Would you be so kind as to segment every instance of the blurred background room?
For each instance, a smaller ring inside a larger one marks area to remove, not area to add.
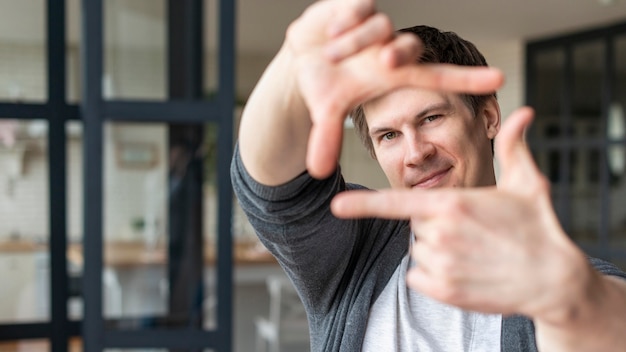
[[[0,273],[0,351],[238,351],[308,351],[307,325],[298,299],[282,270],[258,241],[232,195],[228,173],[239,116],[254,85],[281,44],[287,27],[312,1],[291,0],[0,0]],[[504,118],[519,105],[530,104],[538,113],[527,139],[539,166],[551,181],[554,205],[565,229],[588,254],[610,260],[626,270],[626,120],[626,0],[539,1],[386,0],[378,3],[399,28],[423,23],[456,32],[478,45],[490,64],[503,70],[508,81],[498,94]],[[375,188],[388,187],[384,176],[360,144],[347,119],[341,162],[347,180]]]

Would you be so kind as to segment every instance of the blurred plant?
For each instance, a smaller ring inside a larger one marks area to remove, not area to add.
[[[142,232],[145,226],[145,222],[143,218],[141,217],[136,217],[131,220],[131,226],[133,230],[133,231],[138,232],[136,233]]]

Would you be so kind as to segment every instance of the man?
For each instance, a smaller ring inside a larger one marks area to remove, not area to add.
[[[493,93],[503,81],[500,72],[486,67],[469,68],[456,65],[487,65],[471,43],[426,27],[415,27],[408,33],[395,35],[389,19],[376,11],[372,0],[327,0],[314,3],[288,29],[285,43],[258,83],[244,111],[232,171],[234,190],[261,240],[276,257],[296,287],[307,310],[313,351],[537,351],[618,351],[626,347],[626,282],[611,275],[626,276],[609,264],[592,259],[595,269],[560,227],[550,203],[548,182],[540,175],[522,141],[523,131],[532,119],[532,111],[526,107],[515,112],[500,132],[500,111]],[[392,185],[392,189],[374,193],[344,182],[337,165],[343,118],[356,105],[355,124]],[[497,189],[492,162],[492,141],[498,133],[496,152],[503,169]],[[416,64],[417,59],[428,61],[429,53],[448,58],[431,60],[445,64]]]

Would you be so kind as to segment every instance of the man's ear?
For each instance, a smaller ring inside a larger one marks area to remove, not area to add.
[[[482,112],[481,116],[483,120],[486,132],[489,139],[494,139],[500,129],[501,123],[501,114],[499,105],[495,97],[489,97],[482,108],[481,112]]]

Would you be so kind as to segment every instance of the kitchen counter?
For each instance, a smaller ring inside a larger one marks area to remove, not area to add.
[[[162,265],[167,262],[167,248],[163,245],[158,245],[152,248],[139,241],[116,241],[114,242],[106,242],[104,250],[104,262],[106,266],[115,267],[128,267],[139,266]],[[239,241],[234,243],[233,258],[235,266],[245,266],[261,264],[276,264],[274,257],[261,245],[255,241]],[[6,254],[43,252],[48,250],[47,244],[20,240],[0,241],[0,255]],[[82,266],[83,260],[82,244],[69,244],[67,254],[68,258],[73,265]],[[216,261],[216,248],[212,245],[206,245],[204,252],[205,265],[213,265]]]

